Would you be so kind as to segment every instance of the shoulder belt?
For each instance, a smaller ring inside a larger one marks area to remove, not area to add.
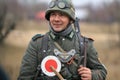
[[[42,45],[40,46],[42,47],[39,46],[39,51],[41,52],[41,56],[44,57],[45,54],[43,53],[47,53],[46,52],[48,48],[48,42],[49,38],[47,34],[41,36],[41,34],[38,34],[32,38],[33,40],[34,41],[38,39],[38,38],[42,38],[42,42],[40,41],[38,41],[38,45]],[[39,63],[37,67],[37,71],[35,75],[34,80],[37,80],[37,78],[41,70],[40,71],[41,67],[41,64]],[[40,62],[42,60],[41,58]],[[40,44],[40,43],[41,43],[42,44]]]
[[[91,38],[89,38],[84,36],[80,36],[80,45],[82,50],[83,50],[86,42],[87,45],[88,42],[93,41],[95,41]],[[82,52],[82,53],[83,53],[84,52]]]
[[[88,42],[93,41],[94,41],[92,38],[88,38],[84,36],[80,36],[80,43],[81,55],[83,56],[84,54],[84,60],[82,64],[84,65],[82,66],[86,66],[87,60],[87,50],[86,52],[87,48]]]
[[[48,42],[49,38],[47,34],[46,33],[42,39],[42,45],[41,43],[42,46],[40,50],[42,51],[42,55],[44,52],[45,54],[48,49]]]

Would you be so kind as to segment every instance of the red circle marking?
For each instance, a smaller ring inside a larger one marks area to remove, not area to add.
[[[50,66],[53,66],[56,70],[57,68],[57,64],[55,60],[49,59],[51,60],[46,61],[45,66],[45,67],[48,72],[53,72],[50,68]]]

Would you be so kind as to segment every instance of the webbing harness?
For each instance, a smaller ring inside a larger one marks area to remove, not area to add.
[[[86,66],[86,64],[87,60],[86,62],[87,57],[86,54],[87,56],[86,50],[88,39],[82,36],[80,36],[80,48],[81,56],[84,56],[84,60],[83,63],[80,63],[84,66]],[[45,54],[48,49],[48,44],[49,38],[47,34],[43,36],[42,39],[41,46],[43,47],[40,47],[40,51],[42,52],[39,52],[43,55],[45,55]],[[40,63],[37,68],[37,70],[36,74],[34,78],[34,80],[37,80],[37,78],[41,69]],[[39,43],[37,44],[40,44],[40,40]]]

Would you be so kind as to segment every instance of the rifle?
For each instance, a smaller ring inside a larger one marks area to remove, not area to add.
[[[86,62],[87,57],[86,48],[86,39],[81,37],[81,35],[79,23],[80,19],[77,18],[77,16],[74,23],[74,27],[77,34],[78,39],[80,40],[79,43],[80,46],[79,47],[81,48],[81,52],[84,56],[84,59],[83,66],[86,67],[86,64],[87,60]],[[80,60],[80,62],[81,62],[81,61]],[[80,63],[79,62],[79,64],[80,64]]]

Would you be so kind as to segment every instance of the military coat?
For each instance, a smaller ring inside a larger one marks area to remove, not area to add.
[[[60,49],[53,43],[55,42],[65,51],[67,52],[73,49],[76,51],[76,55],[79,56],[73,60],[76,62],[77,66],[73,64],[62,63],[62,68],[60,72],[60,73],[65,79],[70,80],[80,80],[80,74],[79,76],[77,70],[79,66],[80,65],[79,60],[81,57],[82,56],[80,51],[81,51],[79,46],[80,46],[78,37],[75,35],[77,35],[73,30],[69,35],[65,36],[57,36],[55,35],[51,32],[45,33],[47,34],[49,39],[47,43],[48,44],[47,47],[48,47],[47,51],[43,51],[46,53],[42,53],[41,49],[43,45],[41,45],[44,41],[42,43],[42,38],[45,36],[38,35],[33,37],[30,42],[22,60],[20,71],[20,73],[18,77],[18,80],[33,80],[37,71],[37,68],[39,64],[41,64],[42,59],[47,56],[50,55],[52,55],[57,56],[54,53],[54,49]],[[86,47],[87,58],[86,67],[90,68],[92,72],[92,80],[105,80],[107,72],[106,69],[103,64],[99,61],[98,57],[98,53],[97,52],[93,45],[93,40],[89,38],[85,38],[87,39],[87,49]],[[57,76],[53,77],[55,78],[50,77],[46,77],[46,76],[40,69],[39,80],[59,80]]]

